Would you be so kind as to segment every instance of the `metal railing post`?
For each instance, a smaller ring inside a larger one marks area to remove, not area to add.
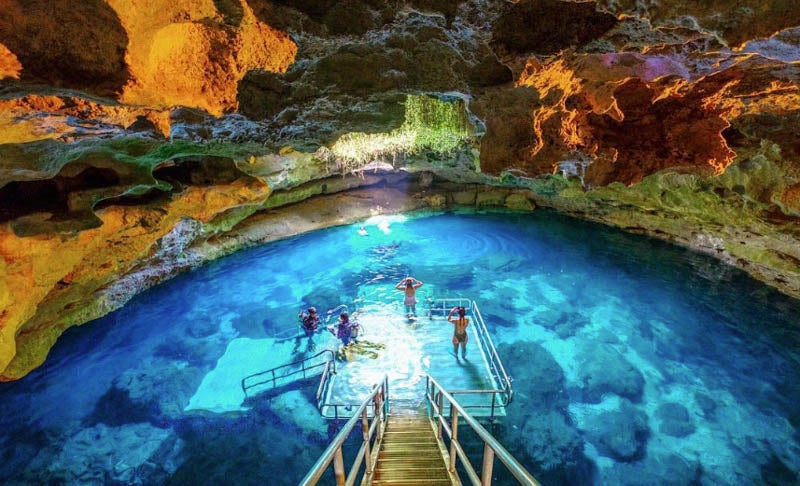
[[[371,392],[353,413],[351,417],[336,435],[321,456],[299,484],[303,486],[313,486],[317,484],[327,469],[332,465],[336,479],[337,486],[343,486],[352,485],[361,470],[361,466],[365,466],[365,473],[363,477],[369,479],[374,472],[372,444],[373,433],[382,435],[386,415],[379,413],[382,409],[388,415],[388,378],[385,374],[381,383],[374,385]],[[360,422],[362,427],[362,443],[352,462],[349,474],[346,473],[343,455],[343,446]],[[333,404],[334,414],[338,420],[340,404]],[[370,423],[369,416],[370,406],[374,408],[375,412],[374,420]]]
[[[497,457],[505,467],[523,486],[539,486],[538,482],[497,440],[492,434],[473,417],[455,398],[452,393],[447,391],[433,378],[428,375],[426,377],[432,389],[437,390],[436,394],[429,395],[429,400],[439,403],[446,401],[450,407],[450,425],[444,423],[444,413],[439,419],[439,438],[442,439],[441,434],[442,430],[446,431],[450,440],[448,469],[450,473],[458,476],[456,468],[459,459],[472,485],[489,486],[492,482],[494,461]],[[480,475],[475,469],[459,440],[459,423],[461,416],[466,424],[473,430],[484,443],[484,448]]]
[[[368,477],[372,474],[372,470],[370,446],[370,428],[367,416],[367,408],[365,407],[362,413],[362,436],[364,444],[366,469],[366,473],[365,473]],[[377,413],[373,420],[378,420]]]
[[[389,394],[388,383],[385,387],[385,392],[386,396],[385,397],[382,401],[384,418],[388,417],[389,411],[389,407],[388,392]]]
[[[481,482],[482,486],[487,486],[491,485],[492,481],[492,477],[494,457],[494,451],[488,443],[484,443],[484,449],[481,473]]]
[[[450,457],[450,463],[449,468],[450,472],[455,473],[455,469],[457,456],[457,450],[456,445],[458,441],[458,410],[457,410],[451,406],[451,412],[452,416],[451,423],[451,432]]]
[[[334,470],[336,478],[336,482],[337,486],[345,486],[346,483],[345,476],[344,462],[343,457],[342,448],[341,446],[336,449],[334,456]]]
[[[439,393],[434,395],[437,401],[437,412],[436,416],[437,420],[437,438],[441,439],[442,437],[443,423],[442,425],[443,405],[443,394]]]

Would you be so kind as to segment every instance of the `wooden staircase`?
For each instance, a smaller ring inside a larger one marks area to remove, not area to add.
[[[392,401],[385,432],[379,448],[376,466],[370,484],[375,485],[412,486],[462,485],[457,477],[448,471],[447,462],[448,454],[442,443],[438,441],[423,405],[409,402]]]

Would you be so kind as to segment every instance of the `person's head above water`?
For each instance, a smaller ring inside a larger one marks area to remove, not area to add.
[[[408,287],[412,287],[413,285],[413,278],[409,277],[406,280],[406,286]]]
[[[339,317],[340,321],[341,321],[344,323],[348,322],[349,320],[349,314],[346,312],[342,312]]]
[[[316,312],[317,312],[315,307],[309,307],[308,309],[308,313],[311,314],[316,314]]]

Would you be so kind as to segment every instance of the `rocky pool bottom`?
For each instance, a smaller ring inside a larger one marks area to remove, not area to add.
[[[44,365],[19,382],[0,384],[0,476],[6,484],[259,484],[297,484],[325,447],[337,426],[320,418],[313,405],[314,383],[245,399],[234,394],[242,374],[277,366],[304,355],[292,339],[297,311],[310,304],[326,310],[341,304],[402,306],[394,284],[408,273],[424,281],[420,297],[462,295],[477,300],[509,372],[514,378],[515,398],[503,420],[491,429],[543,484],[795,484],[800,466],[797,426],[800,416],[799,303],[715,260],[657,241],[538,210],[535,214],[474,213],[378,218],[363,222],[370,236],[358,235],[359,224],[320,231],[235,254],[145,292],[117,312],[65,333]],[[208,378],[229,370],[230,383],[208,387]],[[317,349],[334,345],[332,336],[317,336]],[[219,408],[218,401],[239,403],[236,410]],[[511,484],[497,464],[498,484]]]

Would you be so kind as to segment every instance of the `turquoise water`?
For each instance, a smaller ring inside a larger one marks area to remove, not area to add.
[[[65,333],[44,365],[19,382],[0,384],[0,481],[8,484],[296,484],[321,453],[336,427],[317,416],[313,407],[314,386],[290,388],[277,396],[242,401],[236,393],[243,375],[285,363],[306,351],[289,338],[296,330],[296,313],[309,304],[324,310],[346,302],[353,308],[383,302],[402,311],[394,283],[409,273],[423,281],[422,296],[465,295],[477,300],[514,383],[516,395],[503,422],[493,426],[494,434],[545,484],[797,484],[800,465],[798,426],[800,419],[800,304],[712,259],[657,241],[541,211],[534,214],[463,214],[367,221],[368,236],[359,236],[356,225],[325,230],[243,252],[181,276],[141,295],[119,311]],[[318,335],[317,350],[335,345],[333,336]],[[497,465],[500,485],[508,482]]]

